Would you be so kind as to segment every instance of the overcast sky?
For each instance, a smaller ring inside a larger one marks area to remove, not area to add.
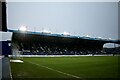
[[[116,2],[120,1],[120,0],[6,0],[8,2]],[[5,0],[1,0],[4,1],[5,1]]]
[[[74,35],[84,36],[85,35],[89,35],[92,37],[100,37],[107,38],[118,39],[118,3],[116,2],[9,2],[7,3],[8,23],[8,28],[11,29],[18,29],[20,26],[25,25],[27,26],[28,30],[35,31],[49,30],[50,31],[53,33],[59,33],[68,32]]]

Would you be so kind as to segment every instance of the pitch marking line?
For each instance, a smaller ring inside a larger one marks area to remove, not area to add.
[[[81,77],[67,73],[57,70],[54,69],[49,67],[38,64],[32,62],[26,61],[27,62],[41,67],[46,68],[53,71],[63,74],[69,76],[76,78],[82,79],[81,78]]]

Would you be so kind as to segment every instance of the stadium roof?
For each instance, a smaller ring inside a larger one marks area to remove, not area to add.
[[[44,36],[48,36],[51,37],[49,36],[56,37],[61,37],[68,38],[72,38],[76,39],[74,38],[79,39],[83,39],[87,40],[85,39],[90,40],[97,41],[101,41],[105,43],[113,43],[120,44],[120,40],[104,39],[98,37],[98,38],[87,37],[83,36],[74,36],[70,35],[58,34],[54,34],[42,32],[37,32],[27,31],[13,30],[8,29],[9,32],[22,33],[27,34],[40,35]]]

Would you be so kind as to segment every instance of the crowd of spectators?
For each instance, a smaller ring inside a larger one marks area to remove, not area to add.
[[[110,54],[114,54],[112,55],[116,54],[120,54],[119,51],[120,53],[120,47],[116,48],[107,49],[107,48],[100,50],[102,49],[97,49],[93,48],[95,49],[90,48],[92,49],[87,49],[83,47],[77,48],[79,47],[71,47],[64,45],[60,46],[62,45],[59,46],[54,44],[43,44],[39,43],[30,45],[27,45],[23,43],[21,43],[20,45],[19,43],[20,49],[19,49],[22,53],[22,55],[97,55]]]

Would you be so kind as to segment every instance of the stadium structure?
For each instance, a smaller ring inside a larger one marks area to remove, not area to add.
[[[76,55],[85,54],[95,54],[106,53],[103,50],[103,45],[107,43],[111,43],[120,44],[120,40],[113,40],[109,39],[95,38],[88,37],[74,36],[66,34],[54,34],[43,32],[33,32],[25,30],[26,31],[20,30],[13,30],[7,29],[6,10],[6,3],[4,2],[2,2],[2,7],[4,10],[2,11],[3,15],[3,19],[2,26],[3,26],[2,31],[6,32],[6,33],[10,32],[12,33],[11,40],[11,48],[9,45],[8,47],[2,46],[3,55],[7,55],[14,53],[15,50],[23,52],[21,53],[26,55],[29,54],[34,54],[43,55],[41,54],[52,55],[54,54],[59,55],[73,55],[78,54]],[[10,41],[5,41],[3,45],[6,44],[6,45],[10,43]],[[11,51],[9,50],[13,51],[14,52],[10,52]],[[6,51],[10,51],[8,52],[4,52]]]
[[[70,55],[86,55],[90,54],[94,55],[105,54],[109,54],[113,52],[112,54],[120,54],[120,47],[115,48],[111,49],[113,51],[108,50],[108,51],[103,49],[103,45],[107,43],[112,43],[119,44],[120,46],[120,40],[105,39],[99,38],[84,37],[78,36],[74,36],[67,34],[54,34],[43,32],[37,32],[27,31],[25,28],[16,30],[7,29],[6,7],[6,3],[4,2],[0,2],[0,11],[2,8],[2,13],[1,15],[0,13],[0,17],[2,15],[2,19],[0,18],[0,21],[2,21],[2,23],[0,23],[0,26],[2,26],[2,28],[0,28],[0,36],[2,33],[2,36],[10,35],[9,39],[1,39],[0,42],[0,62],[2,63],[0,67],[0,71],[2,71],[2,73],[0,73],[0,79],[4,80],[12,80],[12,78],[15,80],[21,79],[21,78],[25,79],[29,78],[34,79],[41,79],[43,78],[44,80],[47,78],[56,79],[54,78],[60,79],[64,78],[69,80],[73,80],[75,78],[79,79],[96,78],[98,80],[103,78],[107,79],[108,77],[113,78],[113,80],[117,79],[119,74],[117,71],[118,71],[118,60],[117,56],[116,56],[104,57],[106,56],[98,57],[93,56],[91,57],[77,57],[79,58],[74,57],[50,58],[34,58],[32,57],[28,59],[29,58],[24,57],[23,61],[25,62],[22,64],[10,63],[10,59],[13,60],[7,56],[10,55],[16,55],[19,51],[20,55]],[[1,55],[3,56],[1,59]]]
[[[9,30],[7,31],[13,32],[12,41],[13,47],[18,47],[15,49],[19,49],[17,50],[24,52],[21,54],[26,54],[26,55],[30,54],[41,55],[78,55],[95,54],[105,54],[103,50],[103,45],[107,43],[111,43],[120,44],[120,41],[118,40],[102,39],[98,38],[82,37],[78,36],[74,36],[62,34],[54,34],[39,32],[22,31],[18,30]]]

